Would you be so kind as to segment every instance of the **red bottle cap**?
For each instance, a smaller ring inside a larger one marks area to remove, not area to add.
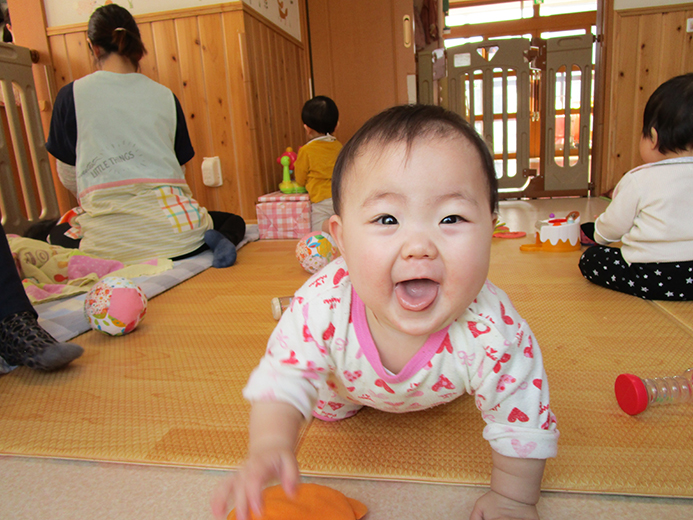
[[[646,410],[649,402],[648,394],[645,386],[642,380],[637,376],[630,374],[620,374],[615,381],[615,393],[619,405],[624,412],[630,415],[636,415]]]

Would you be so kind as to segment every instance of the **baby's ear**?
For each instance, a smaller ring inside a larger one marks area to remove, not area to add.
[[[492,233],[494,233],[496,229],[496,225],[497,225],[499,220],[499,216],[498,213],[494,212],[492,215]]]
[[[343,229],[341,220],[341,216],[334,214],[329,219],[329,231],[330,233],[337,243],[337,245],[341,254],[345,253],[344,252],[343,245]]]
[[[652,141],[653,145],[653,149],[658,149],[658,135],[657,130],[653,127],[650,132],[650,140]]]

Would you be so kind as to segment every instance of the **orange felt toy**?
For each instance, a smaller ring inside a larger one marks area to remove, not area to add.
[[[326,519],[335,520],[359,520],[368,512],[367,507],[359,501],[350,498],[338,491],[328,487],[316,484],[301,484],[294,499],[288,498],[280,485],[272,486],[263,491],[264,509],[264,514],[259,518],[251,512],[250,516],[251,520],[322,520]],[[228,514],[227,520],[236,520],[235,509]]]

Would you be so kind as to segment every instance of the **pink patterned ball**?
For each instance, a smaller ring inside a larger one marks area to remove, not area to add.
[[[339,252],[335,242],[331,235],[321,232],[313,232],[303,237],[298,243],[296,249],[296,256],[303,268],[310,273],[315,273],[321,269],[338,256]]]
[[[128,279],[120,277],[105,277],[94,285],[86,295],[84,307],[84,313],[92,329],[114,336],[124,335],[134,330],[145,316],[147,308],[147,298],[140,287]]]

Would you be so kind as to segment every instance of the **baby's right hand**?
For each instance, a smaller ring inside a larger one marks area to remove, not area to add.
[[[211,504],[215,518],[224,519],[228,511],[228,500],[233,497],[237,520],[248,520],[250,509],[257,516],[262,515],[262,492],[267,482],[278,477],[284,490],[288,496],[294,496],[300,479],[297,460],[293,451],[285,448],[270,448],[272,449],[256,450],[251,453],[241,469],[231,477],[224,480],[214,493]]]

